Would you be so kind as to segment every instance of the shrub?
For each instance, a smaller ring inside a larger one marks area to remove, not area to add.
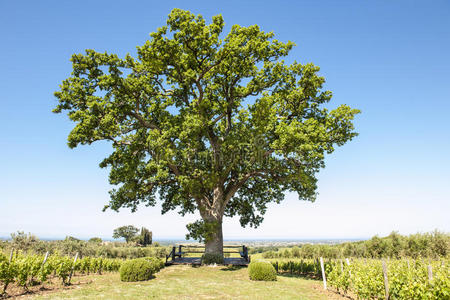
[[[269,281],[276,281],[277,279],[276,273],[275,269],[271,263],[264,261],[253,261],[255,262],[251,262],[248,268],[250,280]]]
[[[121,281],[133,282],[134,281],[142,281],[149,280],[155,272],[155,268],[153,264],[148,260],[143,258],[135,259],[126,261],[122,264],[119,271],[120,273],[120,277]]]
[[[145,259],[149,261],[150,262],[155,273],[159,272],[165,265],[164,261],[158,258],[154,257],[146,257]]]
[[[202,264],[208,265],[213,264],[223,264],[224,262],[224,258],[222,255],[213,253],[206,253],[202,255]]]
[[[102,243],[102,239],[98,237],[92,237],[94,238],[90,238],[88,242],[97,244],[101,244]]]

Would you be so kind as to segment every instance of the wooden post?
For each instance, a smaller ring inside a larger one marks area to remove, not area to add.
[[[10,254],[9,263],[11,263],[13,256],[14,252],[14,248],[12,248]]]
[[[68,285],[70,285],[70,282],[74,271],[76,260],[77,262],[78,255],[78,251],[75,256],[73,264],[69,277],[68,281]]]
[[[322,274],[324,289],[325,290],[327,290],[326,278],[323,259],[324,258],[320,257],[320,262]]]
[[[383,259],[382,263],[383,273],[384,278],[385,294],[385,299],[388,300],[389,298],[389,286],[387,272],[387,268],[386,263]]]
[[[172,253],[172,261],[176,260],[175,259],[175,256],[176,248],[177,247],[173,246]]]
[[[44,266],[45,262],[46,263],[49,253],[49,251],[46,252],[46,253],[43,261],[40,268],[42,270]],[[41,283],[44,284],[44,282]]]
[[[278,261],[276,261],[275,267],[277,274],[279,269]]]
[[[43,261],[42,266],[46,263],[49,253],[49,251],[47,251]]]
[[[433,280],[432,267],[433,266],[429,265],[427,266],[428,272],[428,278],[430,282]]]
[[[243,246],[244,257],[247,262],[248,260],[248,248],[244,245]]]
[[[346,262],[347,266],[350,266],[350,262],[348,258],[346,258]],[[350,278],[352,276],[350,268],[348,271],[349,273]]]
[[[182,246],[183,245],[179,245],[179,252],[181,258]]]

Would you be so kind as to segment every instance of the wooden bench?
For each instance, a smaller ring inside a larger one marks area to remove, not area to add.
[[[179,245],[177,246],[173,246],[171,251],[169,255],[166,255],[166,264],[170,264],[178,262],[187,261],[193,261],[200,262],[202,257],[189,257],[185,255],[197,253],[200,254],[205,254],[205,246],[201,245]],[[248,254],[248,248],[244,245],[240,246],[232,245],[223,245],[224,250],[223,253],[232,254],[239,254],[240,258],[236,258],[224,257],[225,261],[231,261],[235,262],[236,260],[243,259],[242,261],[247,264],[250,260]],[[168,260],[171,259],[171,262]]]

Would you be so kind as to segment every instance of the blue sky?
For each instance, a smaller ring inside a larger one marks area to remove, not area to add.
[[[264,31],[274,31],[277,39],[294,41],[297,45],[289,57],[302,63],[311,62],[321,67],[321,73],[327,80],[326,88],[333,91],[332,107],[345,103],[362,111],[355,123],[360,136],[328,157],[319,177],[319,196],[315,203],[300,202],[289,193],[283,203],[269,206],[264,224],[258,229],[241,229],[237,219],[227,219],[224,224],[224,238],[346,238],[385,235],[394,229],[405,234],[435,230],[450,231],[450,160],[449,156],[450,138],[449,112],[450,104],[450,2],[444,1],[310,1],[66,1],[0,1],[0,167],[0,237],[21,229],[42,237],[93,236],[110,237],[114,228],[120,225],[130,224],[149,227],[157,238],[185,236],[185,223],[195,220],[198,216],[180,217],[175,212],[160,216],[160,208],[142,207],[135,215],[125,210],[118,213],[100,211],[108,199],[107,171],[99,168],[98,163],[111,150],[106,143],[69,150],[66,144],[67,135],[73,126],[65,116],[50,113],[56,102],[53,93],[71,72],[70,55],[88,48],[120,54],[135,53],[135,47],[144,43],[150,32],[163,25],[171,9],[179,7],[201,14],[209,21],[212,15],[223,14],[227,30],[234,24],[247,25],[258,24]]]

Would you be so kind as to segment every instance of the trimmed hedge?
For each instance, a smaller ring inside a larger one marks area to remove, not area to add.
[[[152,265],[154,269],[155,273],[159,272],[161,269],[165,267],[165,264],[163,260],[155,257],[145,257],[145,259],[149,261]]]
[[[151,263],[148,259],[142,258],[134,259],[126,261],[122,264],[119,271],[120,273],[120,277],[121,281],[131,282],[138,281],[143,281],[151,279],[152,275],[156,272],[155,264]]]
[[[255,261],[250,263],[248,268],[249,276],[251,280],[266,281],[275,281],[277,280],[277,276],[276,271],[272,264],[268,262],[264,261]]]
[[[206,253],[202,255],[202,264],[208,265],[215,264],[223,264],[224,262],[224,258],[223,256],[219,254],[210,253]]]

